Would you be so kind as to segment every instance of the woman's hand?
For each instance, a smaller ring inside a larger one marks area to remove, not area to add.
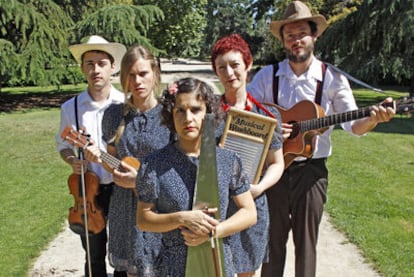
[[[136,190],[136,186],[137,170],[133,167],[122,161],[121,162],[121,171],[114,169],[113,174],[113,181],[119,186],[124,188]]]
[[[182,226],[198,236],[208,236],[220,222],[211,216],[217,212],[217,208],[212,208],[205,210],[197,210],[187,211],[183,212]]]
[[[193,232],[185,228],[180,228],[181,230],[181,234],[182,234],[186,245],[189,246],[197,246],[202,244],[208,240],[209,240],[210,236],[210,234],[206,235],[205,234],[201,235],[196,234]]]

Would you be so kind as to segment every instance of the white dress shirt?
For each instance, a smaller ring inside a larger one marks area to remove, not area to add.
[[[91,98],[87,90],[84,91],[78,95],[77,103],[78,105],[78,120],[80,128],[84,128],[91,138],[98,146],[100,150],[106,152],[106,144],[102,138],[102,132],[101,125],[103,114],[107,107],[113,103],[124,103],[124,94],[112,86],[109,96],[103,104],[99,104]],[[58,152],[66,148],[70,148],[75,150],[77,154],[76,148],[68,142],[61,139],[60,135],[67,126],[71,126],[75,130],[77,130],[76,126],[75,111],[75,96],[61,105],[61,118],[59,132],[55,137]],[[112,174],[103,168],[101,164],[90,162],[88,164],[88,169],[96,173],[100,180],[100,184],[108,184],[112,182]]]
[[[286,109],[289,109],[299,102],[305,100],[315,101],[317,81],[322,81],[322,62],[314,58],[310,66],[308,71],[299,76],[295,75],[286,59],[279,63],[279,67],[276,73],[279,79],[278,105]],[[357,106],[348,81],[344,76],[328,66],[326,72],[322,92],[321,106],[327,115],[346,112],[356,110]],[[273,65],[269,65],[260,70],[254,77],[252,81],[247,88],[248,92],[260,102],[267,102],[274,103],[273,94]],[[328,130],[321,135],[317,137],[313,158],[324,158],[330,156],[332,151],[330,136],[334,126],[331,126]],[[352,122],[341,123],[341,127],[346,131],[351,132]]]

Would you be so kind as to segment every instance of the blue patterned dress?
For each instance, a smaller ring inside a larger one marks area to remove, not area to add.
[[[233,255],[233,262],[237,273],[256,271],[261,265],[263,263],[268,261],[269,226],[269,215],[267,199],[265,193],[255,198],[255,202],[257,211],[257,223],[249,228],[230,237],[231,243],[233,253],[237,253],[237,255]],[[282,122],[280,114],[274,107],[268,106],[264,107],[274,115],[275,115],[279,123],[276,128],[270,144],[269,149],[280,149],[283,144],[283,138],[280,124]],[[216,138],[219,142],[223,133],[225,125],[225,119],[216,130]],[[265,112],[255,105],[253,105],[251,112],[263,115],[268,116]],[[237,207],[233,201],[230,202],[229,213],[232,214],[236,211]]]
[[[198,164],[198,158],[194,157],[190,157],[179,151],[173,143],[166,147],[150,155],[141,167],[137,184],[137,188],[139,192],[139,201],[155,204],[155,208],[158,213],[168,213],[192,209],[192,204]],[[222,220],[226,218],[228,207],[231,197],[240,194],[249,190],[249,183],[247,175],[243,173],[241,161],[235,153],[224,149],[217,148],[217,153],[216,157],[217,163],[220,203],[220,217]],[[187,251],[187,247],[179,229],[162,233],[161,268],[160,276],[180,277],[185,275]],[[232,277],[235,273],[232,262],[232,252],[230,247],[228,238],[223,238],[223,244],[225,260],[226,275]]]
[[[119,271],[127,271],[130,275],[145,276],[157,276],[153,271],[158,259],[160,244],[160,235],[152,233],[143,232],[138,229],[136,225],[136,212],[137,198],[131,189],[126,189],[119,186],[114,186],[111,198],[108,217],[109,231],[109,261],[114,268]],[[124,117],[124,104],[118,104],[112,105],[106,110],[102,121],[103,139],[108,142],[115,134],[123,118],[125,119],[125,129],[118,143],[116,144],[117,154],[120,159],[129,156],[134,157],[141,161],[147,155],[153,151],[161,148],[168,144],[170,140],[170,133],[168,129],[161,124],[160,112],[162,107],[159,105],[152,109],[143,113],[139,112],[130,112]]]

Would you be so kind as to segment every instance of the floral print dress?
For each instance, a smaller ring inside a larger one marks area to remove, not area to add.
[[[161,243],[159,234],[143,232],[138,229],[136,223],[136,214],[137,198],[132,190],[123,188],[119,186],[114,186],[111,197],[108,217],[109,231],[109,245],[108,247],[110,264],[118,271],[127,271],[130,275],[143,276],[157,276],[155,271],[157,266],[159,251]],[[124,118],[125,122],[125,128],[119,141],[116,145],[117,155],[120,159],[130,156],[142,161],[144,157],[155,150],[162,148],[170,142],[171,138],[169,130],[161,124],[161,119],[160,112],[162,108],[160,104],[148,111],[144,112],[133,111],[124,116],[124,104],[117,104],[109,107],[105,112],[102,123],[103,137],[106,142],[110,141],[116,133],[119,125]]]
[[[137,188],[140,192],[139,197],[139,201],[150,203],[154,203],[157,213],[168,213],[192,209],[192,204],[196,179],[199,158],[187,156],[176,148],[174,144],[171,144],[166,147],[150,155],[141,167],[137,184]],[[217,148],[216,157],[217,163],[221,220],[227,218],[229,204],[233,196],[243,193],[249,190],[249,183],[247,175],[243,173],[241,161],[235,153],[224,149]],[[179,229],[162,233],[161,259],[159,276],[165,276],[184,277],[186,268],[187,247]],[[224,238],[223,242],[226,276],[233,276],[235,272],[232,259],[233,254],[229,242],[229,238]]]

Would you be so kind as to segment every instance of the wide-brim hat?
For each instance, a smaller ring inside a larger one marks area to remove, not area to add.
[[[294,22],[303,20],[312,21],[317,25],[317,32],[319,36],[324,32],[328,25],[326,20],[324,16],[319,14],[317,15],[312,15],[310,10],[307,5],[300,1],[294,1],[290,3],[285,12],[282,20],[276,21],[271,21],[270,27],[272,34],[281,41],[283,41],[280,32],[282,26],[286,24]]]
[[[77,62],[78,64],[82,64],[82,55],[89,51],[101,51],[105,52],[113,57],[114,61],[114,74],[119,72],[122,58],[126,52],[126,47],[122,44],[118,43],[110,42],[101,37],[96,35],[91,35],[87,42],[82,44],[78,44],[70,46],[69,49],[71,53]]]

